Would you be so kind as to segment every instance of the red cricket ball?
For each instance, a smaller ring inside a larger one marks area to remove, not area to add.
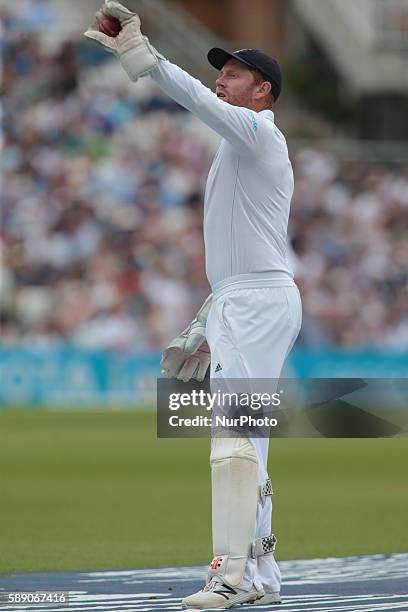
[[[103,19],[99,25],[99,31],[110,37],[116,37],[121,30],[121,25],[119,20],[112,16],[108,16]]]

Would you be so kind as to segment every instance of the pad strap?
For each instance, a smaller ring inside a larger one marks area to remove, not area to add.
[[[277,539],[273,533],[269,536],[264,537],[258,539],[252,544],[251,557],[254,558],[272,553],[274,552],[276,547]]]
[[[272,496],[273,492],[271,479],[269,477],[262,486],[261,484],[260,487],[260,497],[263,501],[265,497],[267,497]]]

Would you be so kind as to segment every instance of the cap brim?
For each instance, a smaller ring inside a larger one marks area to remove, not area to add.
[[[224,67],[225,63],[231,59],[237,60],[246,65],[252,67],[252,65],[234,54],[224,50],[220,48],[213,48],[208,52],[207,56],[209,63],[216,69],[220,70]]]

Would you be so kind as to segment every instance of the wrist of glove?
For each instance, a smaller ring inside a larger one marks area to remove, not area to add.
[[[204,380],[211,358],[210,350],[205,339],[205,331],[206,323],[212,299],[212,294],[206,300],[189,327],[184,330],[178,337],[173,340],[163,352],[161,363],[161,371],[169,378],[174,378],[186,382],[193,378],[199,381]]]
[[[139,16],[128,9],[115,0],[105,0],[104,6],[95,14],[95,18],[93,23],[84,34],[89,39],[95,40],[105,48],[105,50],[114,54],[118,57],[124,69],[132,81],[137,81],[137,79],[147,74],[158,65],[160,59],[165,59],[150,43],[147,37],[143,35],[140,28],[141,24]],[[99,30],[99,24],[108,16],[112,16],[119,20],[122,28],[116,37],[108,36]]]
[[[148,38],[145,36],[141,36],[140,41],[132,40],[132,46],[129,46],[128,50],[124,50],[120,53],[119,58],[122,66],[131,80],[135,82],[140,78],[150,73],[150,71],[158,65],[159,59],[165,59],[150,43]]]

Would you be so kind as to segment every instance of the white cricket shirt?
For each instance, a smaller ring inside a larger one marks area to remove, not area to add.
[[[168,61],[160,61],[158,66],[149,73],[164,92],[199,118],[223,138],[213,161],[206,184],[204,209],[204,236],[206,256],[206,273],[211,286],[233,276],[253,273],[278,272],[281,278],[293,278],[287,252],[287,226],[294,185],[293,173],[284,136],[275,125],[273,112],[268,110],[257,113],[249,109],[233,106],[221,100],[208,88],[177,66]]]

